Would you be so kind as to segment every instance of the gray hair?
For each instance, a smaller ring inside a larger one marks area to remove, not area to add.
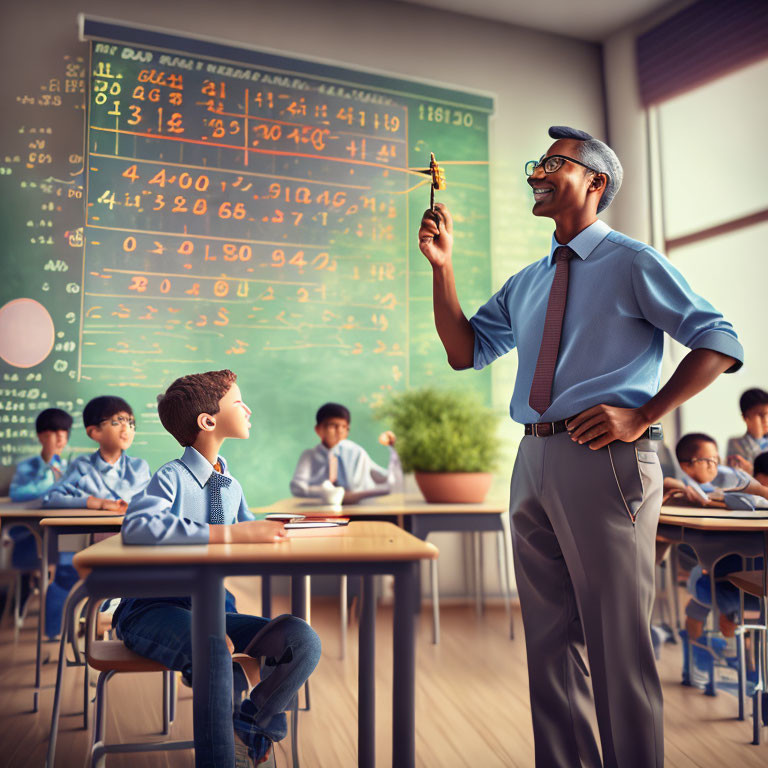
[[[580,142],[578,159],[591,169],[607,176],[607,183],[597,208],[598,213],[607,208],[620,188],[623,178],[623,168],[614,151],[606,144],[583,131],[566,126],[551,126],[548,133],[550,137],[556,139],[574,139]]]

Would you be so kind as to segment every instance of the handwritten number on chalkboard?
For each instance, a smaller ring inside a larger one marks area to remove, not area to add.
[[[306,288],[301,287],[297,291],[297,296],[300,303],[309,301],[309,293]]]
[[[194,296],[198,296],[200,291],[200,283],[194,283],[190,289],[185,290],[185,293]]]
[[[133,276],[131,283],[128,289],[133,290],[139,292],[145,292],[147,288],[148,282],[147,278],[143,276]]]
[[[226,201],[221,203],[218,210],[218,214],[220,218],[225,219],[233,218],[237,220],[242,220],[246,215],[246,210],[244,204],[241,202],[235,203],[234,206],[230,202]]]
[[[284,251],[280,249],[275,249],[272,254],[272,266],[278,268],[283,267],[286,261]]]
[[[133,164],[126,169],[121,175],[124,177],[129,179],[131,183],[132,183],[140,178],[137,172],[137,165]]]
[[[129,236],[124,240],[123,245],[123,250],[127,253],[133,252],[136,248],[136,240],[134,236]]]

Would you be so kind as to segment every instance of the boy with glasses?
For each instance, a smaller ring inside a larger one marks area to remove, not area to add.
[[[315,431],[321,442],[314,448],[306,450],[301,454],[290,485],[291,494],[298,497],[325,497],[328,489],[335,487],[344,489],[343,503],[353,503],[367,496],[382,495],[402,490],[403,476],[399,458],[394,448],[396,438],[393,432],[387,430],[379,436],[379,443],[389,447],[389,461],[387,470],[376,464],[362,447],[348,439],[351,415],[346,407],[337,403],[326,403],[317,411]]]
[[[129,456],[125,453],[134,441],[136,427],[133,412],[129,404],[121,398],[113,396],[101,396],[91,400],[83,409],[83,420],[87,436],[100,446],[94,453],[80,456],[71,463],[64,477],[44,495],[42,504],[43,508],[86,508],[94,510],[124,511],[132,498],[144,490],[150,479],[149,466],[145,460]]]
[[[79,456],[71,462],[64,476],[43,495],[42,508],[82,508],[124,512],[132,498],[143,491],[151,478],[147,461],[125,454],[135,438],[135,420],[130,405],[120,397],[100,396],[89,401],[83,410],[83,420],[87,436],[98,444],[98,449],[91,454]],[[63,605],[69,591],[78,578],[72,563],[73,552],[60,552],[55,577],[47,591],[45,633],[50,638],[57,636],[60,630]],[[116,604],[105,604],[101,617],[100,630],[106,627]]]
[[[676,447],[676,456],[685,476],[683,481],[667,477],[664,482],[666,494],[682,492],[685,498],[695,504],[707,506],[713,501],[725,501],[727,507],[734,508],[733,502],[747,494],[751,506],[768,506],[768,488],[742,470],[721,464],[715,440],[702,432],[683,435]],[[705,674],[712,661],[712,654],[700,647],[706,644],[731,664],[736,664],[736,648],[734,639],[739,609],[739,590],[723,579],[726,575],[744,569],[740,556],[731,555],[724,558],[715,565],[716,588],[715,594],[719,611],[719,628],[726,640],[715,637],[701,638],[711,605],[711,587],[709,575],[698,565],[692,569],[688,582],[688,589],[692,596],[686,608],[686,628],[681,634],[687,654],[687,643],[699,641],[693,647],[693,664]],[[746,609],[760,608],[756,598],[745,595]],[[758,558],[754,567],[762,568],[762,559]],[[740,492],[734,498],[731,492]]]

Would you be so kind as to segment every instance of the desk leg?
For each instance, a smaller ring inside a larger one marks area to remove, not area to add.
[[[216,573],[206,571],[197,575],[196,589],[192,596],[193,711],[195,768],[217,768],[234,765],[234,749],[232,723],[232,664],[225,642],[225,594],[222,576]],[[212,734],[216,734],[215,742],[212,741]]]
[[[375,619],[376,601],[374,589],[374,576],[366,573],[362,578],[363,585],[362,594],[362,609],[360,618],[359,637],[358,715],[358,765],[362,768],[372,768],[375,764]]]
[[[271,618],[272,611],[271,602],[271,576],[267,574],[263,574],[261,577],[261,599],[262,603],[261,610],[261,615],[266,618]]]
[[[403,563],[395,574],[395,593],[393,641],[393,766],[400,768],[414,768],[415,764],[415,619],[414,604],[417,598],[415,593],[418,563]]]
[[[291,614],[305,620],[307,616],[307,607],[306,603],[307,597],[307,581],[304,575],[297,574],[291,576]]]
[[[33,713],[37,713],[39,709],[39,698],[41,682],[41,668],[42,640],[43,626],[45,619],[46,596],[48,581],[48,550],[50,538],[50,530],[47,527],[43,532],[43,536],[41,556],[40,581],[40,606],[38,620],[36,646],[36,656],[35,689],[33,695]],[[54,534],[54,542],[57,551],[58,536]]]
[[[677,641],[677,636],[681,629],[680,614],[678,576],[679,565],[677,544],[672,542],[670,553],[670,579],[675,617],[675,631],[676,629],[675,641]]]

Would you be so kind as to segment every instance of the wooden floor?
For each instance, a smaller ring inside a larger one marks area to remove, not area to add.
[[[422,614],[417,646],[417,765],[424,768],[451,768],[469,765],[479,768],[510,766],[529,768],[534,764],[523,638],[509,641],[503,608],[490,607],[482,618],[477,618],[472,604],[445,606],[442,612],[442,643],[432,646],[429,610]],[[666,768],[761,767],[768,765],[768,745],[750,746],[751,724],[735,721],[736,699],[726,693],[710,699],[696,689],[680,687],[680,649],[671,645],[664,648],[660,665],[665,695]],[[312,622],[323,640],[323,657],[311,681],[312,710],[300,715],[300,755],[303,768],[347,767],[356,764],[356,623],[350,627],[347,660],[339,661],[338,602],[319,599],[313,603]],[[45,664],[40,714],[31,715],[35,619],[31,616],[17,646],[9,629],[0,633],[0,765],[4,768],[32,768],[44,765],[55,676],[55,663]],[[129,741],[156,737],[160,727],[160,675],[118,675],[111,683],[106,739]],[[377,614],[377,765],[391,765],[391,609],[381,605]],[[60,768],[83,768],[89,739],[77,714],[81,693],[81,671],[72,667],[66,671],[62,722],[56,765]],[[116,768],[193,768],[192,752],[108,756],[107,765]],[[258,612],[258,580],[239,579],[230,584],[242,612]],[[191,738],[191,691],[181,687],[177,721],[172,730],[174,738]],[[288,739],[277,750],[278,768],[291,766]],[[58,645],[47,644],[46,651],[55,658]]]

